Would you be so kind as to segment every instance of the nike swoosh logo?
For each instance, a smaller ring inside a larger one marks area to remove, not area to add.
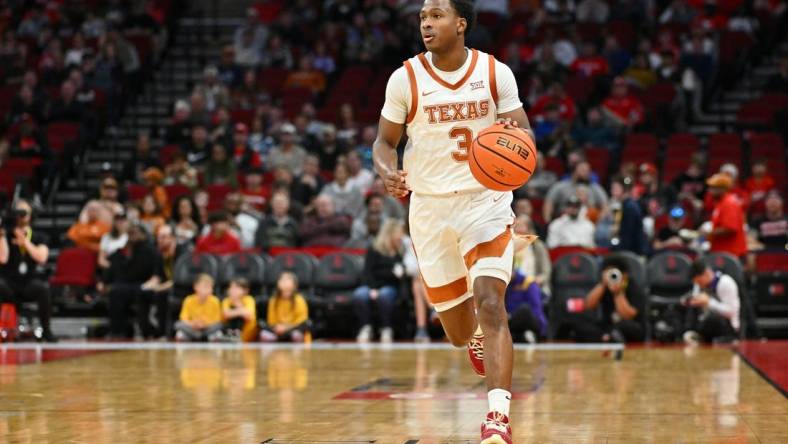
[[[495,198],[494,197],[493,202],[496,203],[501,200],[504,196],[505,195],[502,195],[497,198]]]
[[[438,91],[436,89],[435,91],[427,92],[422,92],[422,96],[427,96],[432,94]]]

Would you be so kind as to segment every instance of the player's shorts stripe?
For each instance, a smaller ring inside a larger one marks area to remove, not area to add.
[[[410,124],[413,120],[415,118],[418,106],[418,90],[415,73],[413,67],[409,61],[405,61],[404,64],[408,74],[410,87],[411,97],[411,107],[409,111],[407,116],[406,123]]]
[[[496,74],[496,67],[494,55],[488,55],[489,68],[489,80],[491,93],[493,101],[498,108],[498,96]]]
[[[505,231],[492,240],[478,244],[468,251],[464,256],[465,265],[469,269],[480,259],[488,257],[502,257],[508,245],[512,238],[511,231],[508,227]]]
[[[431,287],[425,284],[427,295],[430,302],[434,304],[451,301],[464,295],[468,290],[466,277],[464,276],[450,283],[436,287]]]

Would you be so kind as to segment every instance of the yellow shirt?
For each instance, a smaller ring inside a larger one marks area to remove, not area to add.
[[[267,320],[268,325],[271,326],[278,324],[298,325],[308,320],[308,308],[305,299],[299,294],[295,294],[292,299],[285,299],[277,297],[273,297],[268,301]]]
[[[199,300],[197,295],[191,295],[184,300],[180,314],[180,321],[189,321],[200,320],[207,324],[217,323],[222,321],[222,313],[219,299],[213,295],[209,296],[203,303]]]
[[[252,296],[247,295],[247,296],[242,297],[241,301],[242,307],[251,313],[252,317],[244,322],[242,334],[242,339],[247,342],[255,340],[257,323],[256,314],[256,302]],[[227,297],[221,302],[222,312],[231,308],[231,302],[229,297]]]

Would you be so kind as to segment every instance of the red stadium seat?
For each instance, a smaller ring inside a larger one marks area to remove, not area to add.
[[[224,204],[224,199],[233,189],[230,185],[218,184],[212,184],[214,185],[209,185],[204,189],[208,194],[209,198],[208,207],[209,211],[217,210],[223,208]]]
[[[585,149],[586,157],[594,172],[598,175],[601,182],[605,183],[608,177],[610,162],[610,151],[605,148],[591,147]]]
[[[734,133],[715,133],[710,136],[708,143],[709,153],[713,153],[733,155],[741,155],[742,145],[742,141],[739,135]]]
[[[666,149],[669,153],[672,150],[681,150],[681,152],[692,151],[692,152],[697,151],[700,147],[700,141],[694,134],[686,133],[674,133],[666,140]]]
[[[777,133],[752,133],[749,138],[750,152],[751,161],[760,157],[773,158],[784,156],[784,143],[782,137]]]
[[[175,154],[181,149],[179,145],[175,144],[170,144],[162,147],[159,151],[159,160],[162,166],[166,166],[172,163]]]
[[[565,167],[563,161],[558,157],[552,156],[545,157],[546,164],[545,169],[549,171],[553,172],[560,177],[564,175],[565,171]]]
[[[35,169],[41,164],[42,159],[37,157],[31,158],[12,158],[7,159],[3,164],[2,169],[2,174],[8,174],[14,177],[22,177],[27,178],[32,177],[35,172]]]
[[[255,115],[255,110],[239,109],[233,109],[230,113],[231,120],[235,123],[245,123],[250,129]]]
[[[137,184],[127,184],[126,189],[127,195],[129,200],[134,201],[138,201],[143,199],[148,193],[148,189],[145,185]]]
[[[187,196],[191,194],[191,190],[187,186],[180,184],[173,184],[169,185],[165,185],[164,187],[168,197],[169,202],[174,202],[178,198],[182,196],[187,195]]]
[[[756,100],[742,105],[737,114],[737,125],[744,127],[767,127],[771,126],[773,120],[774,110],[769,104]]]
[[[51,277],[49,281],[51,285],[65,286],[66,285],[74,286],[91,287],[95,284],[95,277],[97,261],[97,254],[90,250],[83,248],[66,248],[61,251],[57,259],[55,274]]]
[[[67,144],[77,139],[79,135],[80,127],[78,123],[63,121],[59,122],[54,122],[49,124],[46,129],[46,135],[48,144],[50,149],[58,153],[62,152]]]
[[[594,90],[594,78],[589,78],[576,76],[568,79],[565,83],[565,90],[568,96],[572,97],[578,105],[584,104],[589,98]]]
[[[756,254],[756,273],[773,273],[777,272],[788,273],[788,252],[782,251],[761,251]]]

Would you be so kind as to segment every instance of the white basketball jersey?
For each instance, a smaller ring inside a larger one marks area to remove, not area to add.
[[[450,84],[439,77],[423,53],[404,62],[409,77],[411,93],[411,103],[406,122],[408,139],[403,160],[407,183],[414,192],[429,195],[443,195],[461,192],[486,189],[472,175],[467,163],[468,151],[479,132],[495,123],[497,116],[497,87],[495,77],[495,60],[492,56],[476,50],[470,50],[471,62],[465,75],[456,84]]]

